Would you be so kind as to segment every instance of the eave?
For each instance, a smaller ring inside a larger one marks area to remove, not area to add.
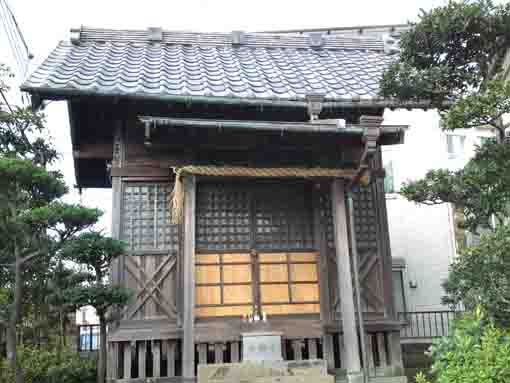
[[[177,103],[190,105],[195,104],[203,104],[243,106],[278,107],[302,109],[308,109],[308,101],[301,99],[281,98],[275,99],[205,96],[147,94],[143,93],[126,93],[115,91],[108,92],[104,91],[70,89],[38,87],[34,88],[22,86],[21,91],[30,93],[32,97],[32,104],[36,109],[43,100],[65,100],[78,97],[93,97],[105,102],[118,102],[122,100],[141,101],[151,101],[165,103]],[[325,98],[322,103],[323,109],[331,110],[349,108],[385,108],[396,109],[400,108],[409,109],[428,109],[432,107],[431,101],[425,100],[404,101],[392,98],[374,97],[369,98],[351,97],[332,99]]]
[[[146,130],[146,139],[150,139],[151,128],[164,126],[185,128],[190,127],[210,129],[236,129],[254,131],[269,131],[282,133],[289,132],[320,134],[325,133],[341,135],[347,135],[362,136],[366,133],[367,127],[359,124],[352,124],[346,125],[340,120],[314,120],[307,122],[258,121],[229,120],[209,119],[175,118],[144,116],[140,116],[139,119],[144,125]],[[381,125],[380,130],[381,144],[401,144],[404,140],[404,134],[408,127],[407,125]]]

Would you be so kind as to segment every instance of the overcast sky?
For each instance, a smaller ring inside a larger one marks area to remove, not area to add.
[[[35,57],[30,65],[32,70],[41,62],[56,45],[58,41],[69,39],[69,29],[81,25],[114,28],[133,28],[144,29],[150,26],[173,30],[216,31],[246,30],[250,31],[371,25],[392,24],[402,24],[415,19],[421,8],[427,9],[445,2],[437,0],[306,0],[254,0],[250,1],[236,0],[151,0],[140,1],[122,0],[88,0],[84,1],[62,0],[8,0],[28,44],[29,48]],[[71,187],[75,183],[66,106],[63,102],[51,102],[46,109],[48,124],[62,157],[59,166],[64,172],[68,183]],[[83,192],[82,203],[105,210],[106,214],[100,226],[108,231],[110,227],[111,195],[110,190],[96,190],[90,189]],[[4,30],[0,26],[0,62],[12,63],[13,57],[4,35]],[[69,200],[79,201],[77,194],[73,193]],[[11,102],[18,102],[18,97],[12,93]],[[20,85],[13,83],[13,87]]]

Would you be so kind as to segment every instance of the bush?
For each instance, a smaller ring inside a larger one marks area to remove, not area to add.
[[[431,354],[433,360],[432,371],[437,383],[452,383],[456,382],[469,383],[510,383],[510,330],[496,327],[493,322],[485,320],[479,315],[467,315],[462,319],[457,320],[453,325],[450,336],[441,339],[432,345]],[[429,383],[422,374],[416,378],[417,383]]]
[[[22,369],[25,383],[94,383],[96,379],[96,361],[89,359],[80,357],[76,352],[70,351],[63,351],[60,356],[55,350],[48,350],[32,347],[25,346],[19,348],[18,353],[19,362]],[[7,361],[0,361],[0,383],[10,383],[14,381],[13,374],[8,367]]]

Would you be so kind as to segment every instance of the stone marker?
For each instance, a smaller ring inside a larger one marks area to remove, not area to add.
[[[282,333],[278,332],[250,332],[246,333],[242,333],[242,349],[243,361],[279,361],[283,360],[282,355],[281,339]]]

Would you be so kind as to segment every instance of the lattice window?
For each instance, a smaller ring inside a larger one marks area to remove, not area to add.
[[[248,189],[226,185],[216,184],[199,184],[197,194],[196,241],[197,249],[218,250],[249,250],[251,241],[250,230],[251,223],[250,218],[250,201]]]
[[[377,249],[377,218],[371,189],[368,187],[364,187],[353,194],[354,218],[357,246],[359,250],[370,249]],[[324,193],[321,197],[321,216],[326,224],[326,234],[328,246],[331,250],[335,248],[334,239],[334,228],[333,224],[331,200],[329,193]]]
[[[121,216],[121,239],[127,242],[131,251],[158,250],[167,250],[172,253],[177,252],[179,247],[179,233],[178,226],[170,224],[168,207],[171,189],[171,185],[167,183],[130,183],[123,183],[122,215]]]
[[[313,226],[310,193],[304,184],[291,184],[285,185],[272,183],[260,184],[199,184],[197,195],[197,249],[203,251],[240,251],[253,249],[268,251],[283,251],[313,249]]]
[[[255,245],[257,249],[264,250],[281,250],[304,249],[312,249],[314,245],[313,240],[312,210],[310,205],[307,201],[311,200],[311,195],[303,185],[296,185],[278,185],[277,187],[267,186],[258,188],[255,195]]]
[[[370,187],[363,187],[358,192],[353,194],[354,216],[355,229],[356,233],[357,246],[359,250],[372,249],[377,250],[377,220],[373,197]]]

